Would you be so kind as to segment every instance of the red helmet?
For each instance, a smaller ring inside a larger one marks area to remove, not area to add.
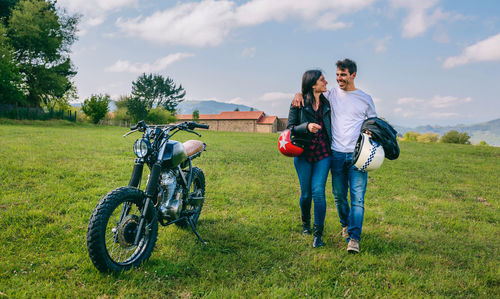
[[[293,157],[298,156],[302,154],[304,150],[302,146],[292,141],[291,130],[287,129],[280,134],[278,142],[279,150],[282,154],[289,157]]]

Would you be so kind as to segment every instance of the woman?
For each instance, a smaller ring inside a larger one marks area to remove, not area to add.
[[[289,111],[288,124],[287,128],[291,130],[292,134],[304,137],[311,140],[309,144],[305,146],[304,151],[301,155],[294,158],[294,163],[298,176],[301,190],[300,203],[302,221],[303,235],[311,234],[311,204],[314,200],[314,205],[313,248],[319,247],[323,246],[322,237],[326,210],[325,187],[330,167],[331,121],[330,105],[328,101],[322,93],[327,91],[326,86],[328,84],[320,70],[311,70],[305,72],[302,78],[302,94],[304,98],[304,107],[300,108],[291,106]]]

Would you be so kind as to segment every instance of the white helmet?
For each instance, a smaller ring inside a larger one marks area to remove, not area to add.
[[[353,155],[353,164],[361,171],[370,171],[378,169],[382,164],[384,160],[385,156],[384,150],[382,146],[376,142],[366,134],[362,133],[359,137]]]

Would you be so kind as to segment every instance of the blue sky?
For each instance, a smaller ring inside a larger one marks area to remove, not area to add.
[[[114,97],[131,92],[131,84],[142,72],[159,74],[170,77],[186,88],[186,100],[214,100],[247,105],[264,111],[269,115],[287,116],[289,104],[294,93],[299,92],[302,73],[308,69],[321,68],[331,87],[335,86],[335,61],[348,57],[356,61],[358,65],[356,87],[370,94],[374,99],[378,114],[396,125],[411,126],[427,124],[447,125],[475,123],[500,118],[500,1],[494,0],[353,0],[349,1],[325,0],[242,0],[164,1],[115,0],[59,0],[58,4],[72,13],[82,14],[78,41],[73,46],[72,60],[79,71],[75,79],[81,101],[94,93],[107,93]]]

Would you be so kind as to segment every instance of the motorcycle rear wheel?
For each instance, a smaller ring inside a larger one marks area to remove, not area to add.
[[[150,257],[156,242],[158,231],[158,223],[156,213],[152,204],[149,207],[144,227],[141,234],[139,244],[134,246],[134,241],[144,203],[145,194],[141,190],[130,187],[121,187],[105,195],[97,205],[90,219],[87,234],[87,246],[90,258],[97,269],[102,272],[119,272],[130,269],[132,266],[137,267]],[[128,212],[123,215],[124,207],[129,207]]]
[[[197,167],[192,167],[193,177],[193,181],[191,187],[189,191],[189,195],[197,197],[201,197],[202,199],[192,203],[188,204],[185,209],[194,213],[190,218],[194,225],[196,225],[202,210],[203,205],[204,201],[205,191],[205,179],[203,171]],[[182,221],[174,223],[180,227],[185,227],[189,224],[185,221]]]

